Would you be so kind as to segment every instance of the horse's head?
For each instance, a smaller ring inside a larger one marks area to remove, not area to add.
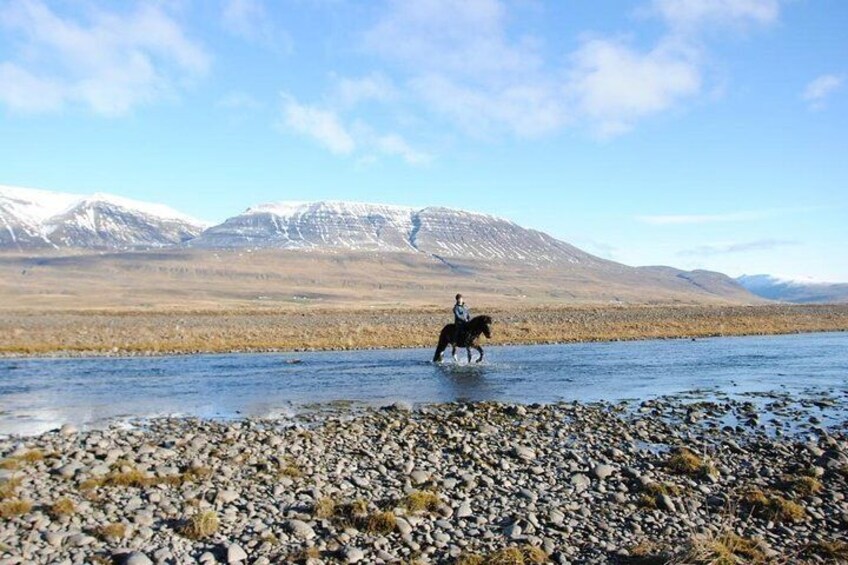
[[[491,339],[491,325],[493,322],[491,317],[487,315],[483,315],[485,316],[481,316],[482,330],[483,333],[487,339]]]

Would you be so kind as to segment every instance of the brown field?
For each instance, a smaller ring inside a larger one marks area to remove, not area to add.
[[[149,354],[211,352],[343,349],[385,347],[434,347],[441,325],[450,322],[449,304],[445,308],[393,309],[326,309],[305,307],[299,310],[129,311],[110,310],[54,311],[0,311],[0,354],[12,355],[79,354]],[[848,305],[826,306],[753,305],[745,306],[573,306],[510,308],[475,304],[475,313],[487,313],[495,318],[493,344],[519,344],[787,333],[848,330]]]

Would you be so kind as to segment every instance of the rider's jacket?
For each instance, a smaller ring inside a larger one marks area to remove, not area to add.
[[[471,319],[470,310],[464,305],[460,304],[456,304],[453,309],[455,319],[455,323],[463,323],[468,321]]]

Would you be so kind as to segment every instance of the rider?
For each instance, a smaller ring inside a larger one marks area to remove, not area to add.
[[[465,329],[465,325],[471,318],[470,312],[469,308],[465,305],[462,294],[457,294],[455,298],[456,302],[453,308],[454,320],[454,333],[453,340],[454,344],[457,344],[460,337]]]

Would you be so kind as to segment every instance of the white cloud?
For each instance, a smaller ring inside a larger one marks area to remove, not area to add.
[[[643,223],[660,226],[669,225],[692,225],[714,223],[743,222],[754,221],[764,219],[773,216],[776,212],[772,210],[761,210],[757,211],[745,211],[716,214],[676,215],[655,215],[637,216],[636,219]]]
[[[387,102],[395,99],[398,95],[397,89],[391,80],[385,74],[374,72],[367,75],[355,78],[351,77],[341,77],[337,79],[332,97],[340,106],[351,107],[361,103],[370,101]]]
[[[335,154],[347,155],[352,153],[356,148],[356,143],[335,112],[300,103],[292,96],[283,93],[283,115],[284,125],[289,129],[299,134],[312,138]]]
[[[844,81],[843,77],[832,74],[826,74],[818,77],[809,83],[805,88],[802,95],[803,99],[808,102],[809,107],[814,110],[822,109],[830,96],[837,91],[842,88]]]
[[[422,165],[430,163],[433,159],[430,155],[417,150],[410,146],[404,138],[397,134],[386,134],[377,136],[375,140],[375,144],[376,150],[385,155],[393,155],[401,157],[404,161],[411,165]]]
[[[690,32],[707,24],[715,24],[739,26],[751,23],[756,24],[769,24],[774,22],[778,19],[780,11],[780,0],[653,0],[652,7],[670,26],[679,30]]]
[[[678,256],[695,256],[702,257],[763,251],[770,251],[779,248],[800,245],[800,242],[791,240],[771,239],[758,240],[741,242],[724,243],[700,246],[678,252]]]
[[[113,116],[124,114],[136,106],[172,93],[185,85],[190,80],[205,75],[210,65],[210,57],[199,44],[189,39],[177,23],[157,4],[140,3],[134,11],[126,14],[97,9],[88,10],[84,22],[57,14],[39,0],[22,0],[4,5],[0,10],[0,24],[20,46],[17,58],[0,62],[4,78],[17,79],[0,81],[0,100],[13,111],[38,112],[59,110],[69,104],[80,104],[99,114]]]
[[[425,165],[433,159],[430,155],[414,148],[400,135],[395,133],[380,133],[364,122],[358,121],[351,126],[346,126],[338,113],[331,109],[300,103],[291,95],[283,93],[283,125],[287,130],[313,139],[334,154],[348,156],[358,152],[361,162],[371,162],[376,159],[376,155],[400,157],[410,165]]]
[[[621,42],[602,39],[593,39],[584,43],[573,55],[574,67],[566,89],[574,97],[578,113],[592,123],[595,130],[603,137],[621,134],[631,129],[634,123],[641,118],[666,110],[682,99],[696,95],[700,92],[702,81],[697,59],[690,50],[680,46],[662,44],[647,52],[640,52]]]
[[[280,51],[288,52],[292,51],[292,40],[290,35],[274,26],[263,0],[225,0],[221,15],[223,27],[231,33],[246,40],[261,44]]]

